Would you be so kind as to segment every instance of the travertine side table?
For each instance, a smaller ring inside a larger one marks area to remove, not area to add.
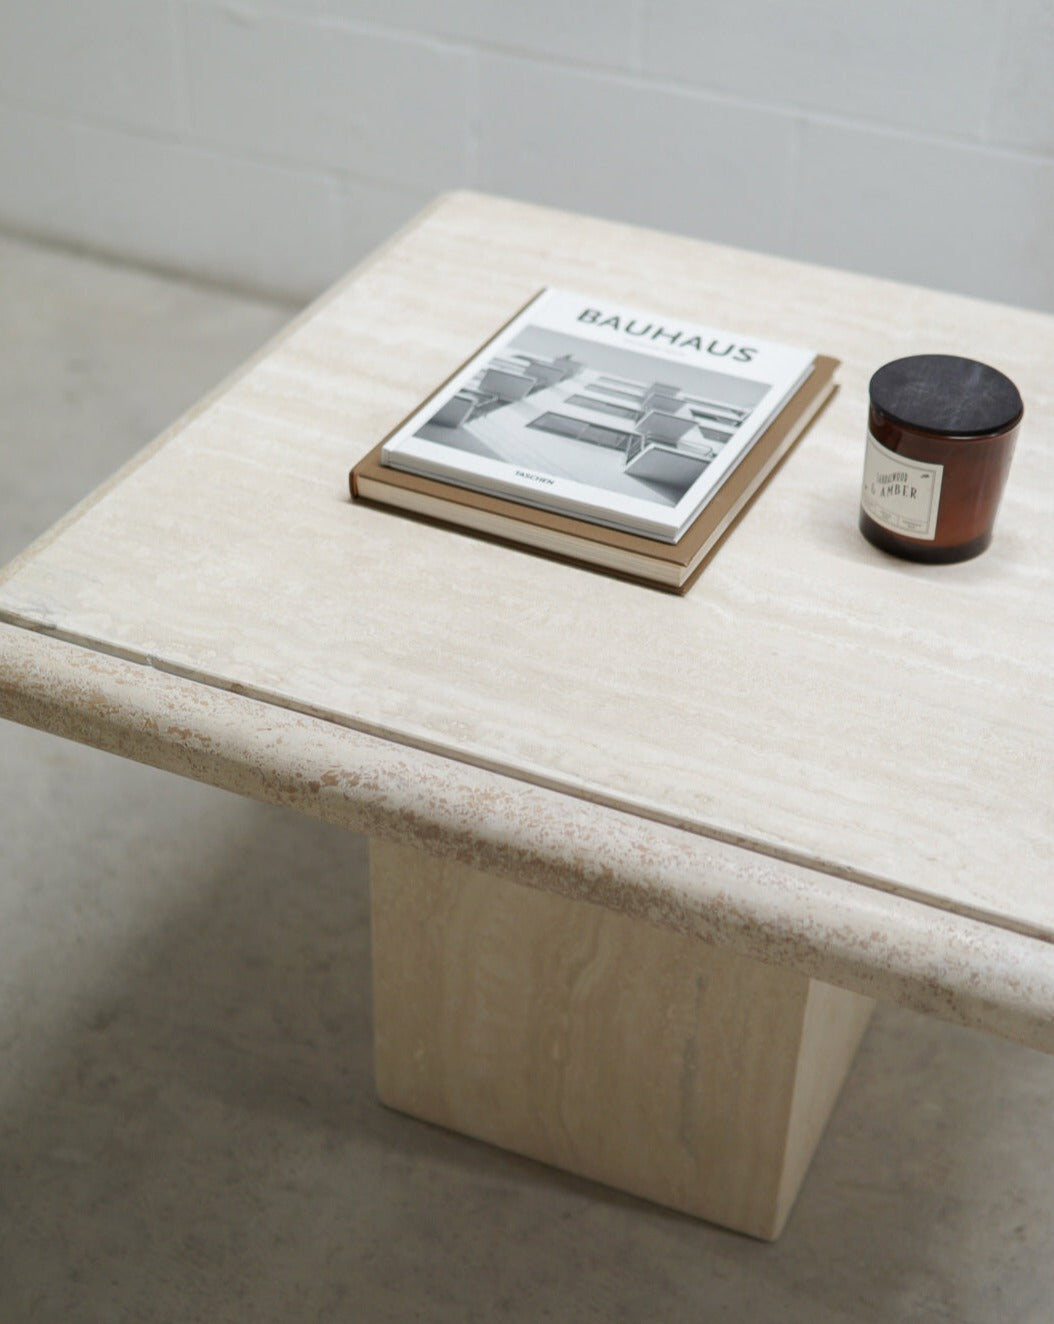
[[[391,1105],[758,1236],[778,1236],[876,998],[885,998],[1054,1051],[1054,912],[1050,884],[1054,810],[1054,398],[1054,319],[472,194],[444,197],[0,576],[0,714],[371,834],[378,1090]],[[561,285],[830,352],[843,360],[840,392],[684,599],[348,502],[347,468],[542,284]],[[856,533],[867,377],[883,360],[923,350],[959,353],[999,365],[1021,386],[1027,414],[993,547],[979,560],[942,568],[895,562]]]

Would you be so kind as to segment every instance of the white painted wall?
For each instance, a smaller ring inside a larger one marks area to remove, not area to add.
[[[0,225],[297,299],[314,293],[439,190],[469,186],[1054,311],[1054,0],[457,0],[0,0]]]

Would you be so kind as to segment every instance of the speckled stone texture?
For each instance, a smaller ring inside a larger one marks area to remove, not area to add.
[[[1054,319],[469,193],[447,195],[365,263],[0,577],[0,713],[119,753],[612,908],[871,996],[885,997],[1044,1048],[1054,1047],[1054,949],[1049,887],[1054,741],[1048,617],[1052,494],[1045,348],[1054,349]],[[647,286],[666,288],[677,313],[702,306],[727,325],[742,318],[789,340],[808,326],[843,357],[841,390],[688,598],[676,599],[348,502],[345,468],[544,276],[644,301]],[[888,349],[891,324],[912,342],[1005,347],[1035,413],[1019,451],[998,546],[969,566],[919,570],[871,549],[855,529],[861,455],[845,439],[860,427],[868,368]],[[480,255],[495,232],[508,240],[500,262]]]
[[[0,725],[0,1045],[0,1319],[15,1321],[380,1321],[785,1320],[795,1324],[1048,1324],[1054,1291],[1053,1060],[993,1037],[880,1005],[781,1243],[769,1248],[390,1113],[376,1105],[372,1082],[365,842],[344,829],[234,796],[11,724]],[[0,560],[14,552],[257,345],[285,314],[203,290],[4,241],[0,262]]]

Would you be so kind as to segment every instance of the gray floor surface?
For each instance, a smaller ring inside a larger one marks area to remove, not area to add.
[[[0,1321],[491,1321],[776,1321],[804,1324],[893,1321],[1054,1322],[1054,1059],[890,1007],[880,1007],[782,1240],[768,1247],[386,1111],[372,1094],[366,842],[346,833],[5,723],[0,730]],[[10,240],[0,240],[0,562],[6,560],[262,342],[290,310]]]

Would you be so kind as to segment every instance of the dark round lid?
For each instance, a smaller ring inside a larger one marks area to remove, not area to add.
[[[870,382],[870,398],[874,406],[891,420],[904,426],[941,434],[960,436],[979,436],[1004,431],[1019,419],[1024,409],[1018,389],[1003,373],[982,363],[956,356],[932,354],[911,356],[887,363],[874,374]]]

